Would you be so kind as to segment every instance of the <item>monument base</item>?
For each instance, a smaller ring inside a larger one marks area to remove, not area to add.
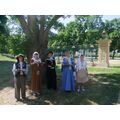
[[[109,64],[103,63],[98,63],[97,66],[102,67],[109,67]]]
[[[101,39],[97,41],[99,47],[98,50],[98,66],[105,67],[109,67],[109,57],[110,53],[109,55],[109,49],[111,41],[111,40],[106,39],[102,40]]]

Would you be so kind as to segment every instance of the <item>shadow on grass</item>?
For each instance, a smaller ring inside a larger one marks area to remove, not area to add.
[[[6,87],[13,87],[13,81],[12,68],[14,62],[6,61],[0,61],[0,90],[1,90]]]
[[[120,80],[119,82],[120,75],[118,74],[113,74],[109,75],[103,74],[95,75],[90,75],[90,79],[92,79],[86,85],[86,91],[82,93],[79,94],[75,92],[73,93],[67,93],[59,90],[57,91],[52,91],[54,90],[49,91],[45,88],[43,88],[43,91],[40,97],[37,97],[33,99],[32,96],[29,96],[27,101],[23,101],[27,104],[30,105],[48,105],[52,104],[59,105],[96,105],[94,104],[101,105],[112,105],[117,104],[119,89],[120,91]]]
[[[6,87],[14,87],[14,79],[12,71],[12,69],[14,62],[8,61],[0,61],[0,90],[4,89]],[[30,78],[30,72],[31,72],[29,69],[28,74],[27,81],[29,84]]]
[[[111,66],[108,68],[120,68],[120,66]]]
[[[28,96],[28,100],[24,101],[23,102],[29,105],[46,105],[50,104],[61,105],[96,105],[94,104],[103,105],[112,105],[117,104],[119,89],[120,91],[120,74],[92,74],[89,76],[90,80],[86,85],[86,91],[84,92],[79,94],[75,92],[73,93],[67,93],[58,89],[57,91],[49,90],[48,91],[44,85],[43,90],[40,96],[35,98],[31,95]],[[13,80],[12,71],[13,62],[7,61],[0,61],[0,90],[1,90],[7,87],[13,87]],[[58,87],[60,86],[61,78],[60,68],[57,72],[58,76]]]

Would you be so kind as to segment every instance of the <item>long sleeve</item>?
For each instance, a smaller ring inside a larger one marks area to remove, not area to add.
[[[14,76],[15,76],[17,70],[16,67],[15,62],[13,65],[12,71]]]

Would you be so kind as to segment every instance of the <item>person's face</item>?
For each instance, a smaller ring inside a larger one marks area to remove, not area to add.
[[[50,53],[49,52],[48,57],[52,57],[52,53]]]
[[[68,51],[64,54],[68,57],[70,57],[70,52]]]
[[[21,56],[18,58],[20,62],[23,62],[23,57]]]
[[[80,58],[82,62],[84,60],[84,56],[82,56]]]
[[[38,59],[40,57],[38,56],[40,55],[36,54],[34,55],[35,59]]]

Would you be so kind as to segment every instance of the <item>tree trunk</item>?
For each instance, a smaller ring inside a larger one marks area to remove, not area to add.
[[[26,16],[20,15],[15,17],[19,18],[18,19],[25,34],[28,40],[28,44],[29,44],[26,49],[27,49],[26,54],[29,62],[31,58],[33,53],[36,51],[40,54],[40,57],[44,63],[46,58],[47,53],[48,39],[48,34],[51,28],[56,22],[59,18],[63,16],[64,15],[54,15],[50,21],[47,24],[46,19],[44,15],[39,16],[40,17],[40,22],[37,17],[39,17],[37,16],[33,16],[33,15],[25,17]],[[42,73],[43,78],[45,81],[45,75],[46,77],[45,72],[46,74],[45,69],[45,64],[43,64]]]
[[[46,82],[46,66],[45,68],[46,64],[45,66],[45,61],[47,54],[47,50],[48,50],[47,46],[48,42],[47,44],[48,38],[48,34],[42,33],[44,34],[40,36],[38,40],[36,37],[32,39],[33,43],[32,42],[30,49],[29,47],[29,52],[27,54],[28,61],[30,61],[30,60],[32,56],[32,55],[35,51],[38,52],[42,61],[42,69],[41,67],[42,71],[41,70],[42,74],[42,80],[44,85]]]

